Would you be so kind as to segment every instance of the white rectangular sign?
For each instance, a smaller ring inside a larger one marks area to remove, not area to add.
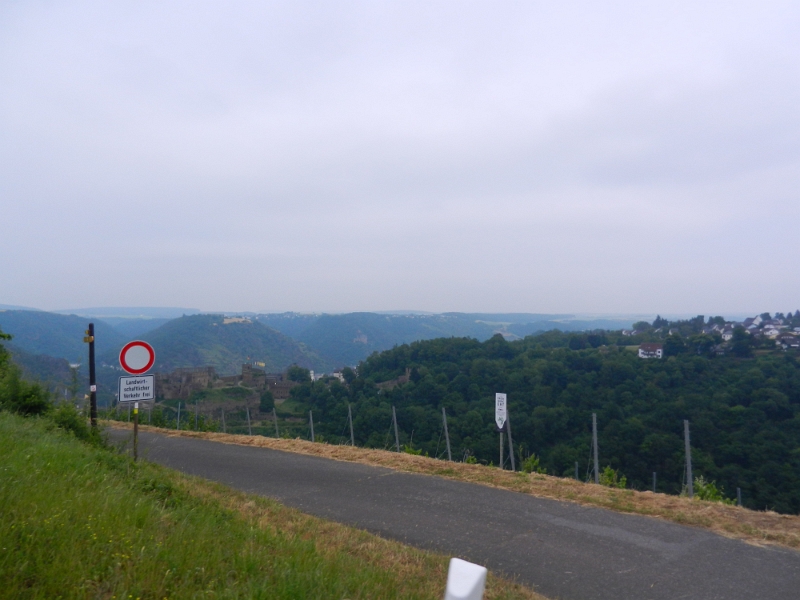
[[[154,375],[138,375],[119,377],[119,389],[118,402],[141,402],[155,399],[155,392]]]
[[[507,417],[506,394],[504,393],[496,393],[495,419],[498,429],[503,430]]]

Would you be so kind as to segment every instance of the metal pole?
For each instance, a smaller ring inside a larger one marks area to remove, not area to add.
[[[594,459],[594,479],[595,484],[599,484],[599,462],[598,451],[597,428],[597,422],[596,415],[594,412],[592,415],[593,455]]]
[[[94,333],[94,323],[89,323],[84,341],[89,343],[89,366],[90,400],[90,414],[91,428],[97,429],[97,410],[96,381]]]
[[[246,406],[246,410],[248,427],[248,435],[252,435],[251,421],[250,419],[249,406]]]
[[[510,412],[507,408],[507,417],[506,424],[508,436],[509,454],[511,461],[511,470],[515,472],[515,458],[513,449],[513,445],[511,429],[510,420]]]
[[[315,437],[313,419],[313,414],[311,410],[309,410],[309,418],[311,437],[311,441],[315,443]]]
[[[653,477],[653,493],[656,493],[657,485],[657,476],[656,472],[654,472],[652,473]]]
[[[279,433],[277,416],[275,407],[273,407],[273,416],[275,427],[276,434],[276,438],[280,437]]]
[[[134,412],[134,432],[133,445],[134,461],[137,461],[138,457],[138,425],[139,417],[138,419],[139,408],[138,401],[134,405],[133,414]]]
[[[579,475],[579,462],[577,461],[575,461],[575,478],[576,480],[580,480]]]
[[[504,447],[504,438],[502,430],[499,434],[499,453],[500,455],[499,468],[503,470],[504,464],[504,457],[503,453]]]
[[[444,431],[446,440],[446,444],[448,459],[448,461],[452,462],[451,448],[450,443],[447,422],[445,407],[443,405],[442,410],[444,427]]]
[[[349,402],[348,405],[348,416],[350,431],[351,442],[351,446],[354,446],[354,436],[351,406]]]
[[[394,429],[396,441],[396,449],[399,454],[400,451],[398,428],[396,415],[396,411],[394,405],[392,407],[392,413]]]
[[[737,487],[737,504],[740,508],[742,505],[741,488],[739,487]]]
[[[693,498],[693,479],[691,457],[690,431],[689,426],[689,421],[684,419],[685,448],[686,460],[686,468],[688,487],[688,492],[689,498]]]
[[[223,429],[223,433],[226,433],[226,426],[224,409],[221,409],[222,425]]]
[[[181,407],[181,403],[179,400],[177,416],[177,420],[176,429],[180,430],[180,415]]]

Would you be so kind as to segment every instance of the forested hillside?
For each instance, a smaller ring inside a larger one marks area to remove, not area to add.
[[[0,328],[13,336],[14,345],[20,349],[32,354],[51,356],[77,362],[85,362],[87,348],[83,341],[84,333],[92,319],[74,315],[66,315],[42,311],[22,310],[0,310]],[[98,320],[94,320],[98,355],[113,348],[119,348],[127,340],[117,331],[107,324]]]
[[[257,320],[314,349],[331,360],[336,366],[355,365],[376,351],[388,350],[397,345],[414,341],[444,337],[469,337],[484,341],[499,332],[509,339],[520,338],[533,333],[556,329],[574,331],[599,328],[616,329],[631,326],[631,320],[600,319],[591,321],[574,319],[573,315],[563,314],[557,315],[514,313],[491,314],[471,313],[417,314],[384,314],[362,312],[332,315],[327,314],[315,315],[289,313],[256,315]]]
[[[221,375],[240,372],[242,363],[255,361],[264,362],[268,372],[279,372],[294,364],[314,369],[323,369],[329,366],[325,361],[290,338],[258,322],[245,319],[236,323],[220,315],[202,315],[183,316],[169,321],[160,327],[141,336],[143,340],[150,342],[156,350],[155,371],[169,371],[179,367],[214,366]],[[110,364],[116,364],[121,346],[104,355],[104,360]]]
[[[792,513],[800,512],[800,365],[796,351],[747,349],[753,357],[718,356],[706,346],[668,340],[677,351],[667,359],[641,359],[620,333],[572,334],[552,332],[509,343],[498,335],[486,341],[452,338],[417,342],[371,356],[358,368],[358,375],[348,371],[349,385],[317,383],[294,388],[292,396],[314,410],[316,431],[334,442],[346,434],[347,402],[352,402],[357,444],[382,447],[395,443],[390,430],[392,404],[397,407],[401,441],[434,456],[443,456],[441,407],[446,407],[455,460],[470,455],[485,463],[498,463],[498,439],[493,420],[495,392],[507,392],[513,433],[520,457],[535,453],[548,473],[573,477],[576,460],[582,477],[587,475],[590,457],[591,415],[597,413],[601,468],[609,464],[627,477],[630,488],[650,489],[653,471],[658,473],[658,491],[679,494],[684,480],[683,419],[691,422],[695,474],[716,481],[730,498],[740,486],[746,506]],[[399,376],[410,367],[410,381],[387,391],[375,385]]]

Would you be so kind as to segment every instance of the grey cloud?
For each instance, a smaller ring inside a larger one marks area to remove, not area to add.
[[[800,13],[791,3],[672,4],[661,7],[622,2],[603,6],[577,3],[237,3],[46,5],[22,2],[0,8],[0,190],[5,230],[0,243],[0,266],[8,287],[0,301],[46,307],[85,304],[226,306],[244,309],[350,310],[363,309],[692,312],[696,305],[739,312],[792,304],[800,284],[758,285],[732,295],[730,282],[767,264],[777,272],[791,272],[792,223],[798,220],[800,48],[794,32]],[[127,290],[107,284],[132,263],[153,276],[151,290]],[[98,276],[78,287],[88,268]]]

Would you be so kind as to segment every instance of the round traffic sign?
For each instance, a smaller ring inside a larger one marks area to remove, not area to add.
[[[142,374],[149,370],[153,365],[155,360],[155,353],[152,347],[147,342],[136,340],[125,345],[121,351],[119,358],[120,364],[124,370],[131,374],[136,375]]]

